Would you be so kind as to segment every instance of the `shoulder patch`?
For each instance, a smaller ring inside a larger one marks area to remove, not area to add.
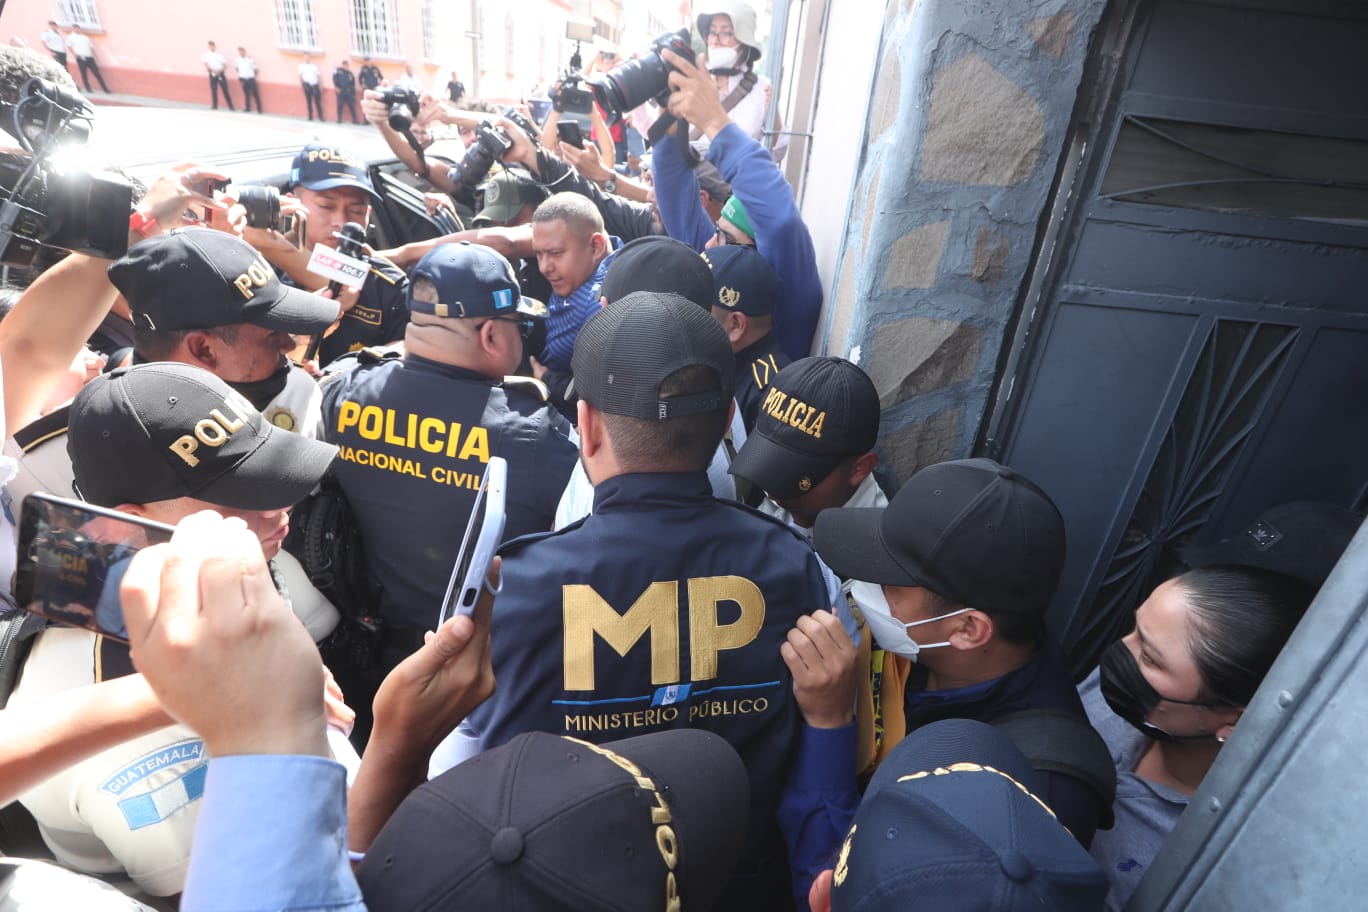
[[[549,391],[545,384],[538,379],[519,375],[510,375],[503,378],[502,386],[506,389],[517,389],[537,395],[541,401],[547,401],[549,397]]]
[[[23,452],[28,452],[44,442],[67,432],[68,426],[70,406],[66,405],[34,421],[14,433],[14,439]]]

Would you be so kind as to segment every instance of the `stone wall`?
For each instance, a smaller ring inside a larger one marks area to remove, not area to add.
[[[1038,229],[1065,142],[1089,44],[1104,4],[1097,0],[890,0],[885,13],[879,63],[867,119],[866,144],[827,316],[827,352],[848,356],[870,372],[884,406],[880,449],[885,483],[896,487],[921,465],[968,455],[984,413],[1007,328],[1023,287]]]

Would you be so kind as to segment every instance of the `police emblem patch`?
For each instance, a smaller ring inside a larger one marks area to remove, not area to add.
[[[734,309],[740,304],[741,295],[738,290],[724,286],[718,290],[718,297],[720,305],[728,309]]]
[[[798,481],[798,486],[801,491],[806,492],[812,488],[812,482],[809,476],[804,476]]]
[[[268,412],[265,416],[268,422],[274,426],[284,430],[293,431],[297,430],[297,420],[294,414],[284,407],[276,407]]]

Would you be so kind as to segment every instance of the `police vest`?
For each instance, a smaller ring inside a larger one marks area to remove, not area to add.
[[[328,380],[323,386],[325,438],[340,447],[332,469],[360,530],[369,575],[384,591],[380,615],[392,624],[432,628],[488,459],[496,455],[508,460],[506,537],[550,529],[558,499],[578,455],[566,422],[549,409],[531,382],[502,384],[477,373],[410,355],[405,358],[360,365]]]
[[[503,549],[503,588],[493,617],[492,650],[499,689],[469,720],[486,749],[527,730],[542,730],[600,743],[670,728],[703,728],[726,738],[744,759],[750,778],[752,803],[747,843],[752,863],[777,839],[775,809],[801,723],[789,673],[778,651],[799,615],[830,607],[819,563],[810,545],[786,526],[739,505],[713,499],[705,474],[625,475],[599,482],[592,516],[559,532],[512,541]]]

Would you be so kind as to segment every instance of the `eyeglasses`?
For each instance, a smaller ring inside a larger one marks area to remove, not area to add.
[[[746,240],[742,240],[730,234],[723,227],[719,221],[715,226],[715,239],[719,245],[735,245],[747,247],[755,247],[754,243]]]
[[[490,318],[476,327],[477,332],[488,322],[506,322],[515,324],[521,337],[526,341],[536,328],[536,318],[528,316],[502,315]]]
[[[713,41],[720,45],[731,45],[735,40],[735,34],[734,30],[728,29],[710,29],[707,38]]]

